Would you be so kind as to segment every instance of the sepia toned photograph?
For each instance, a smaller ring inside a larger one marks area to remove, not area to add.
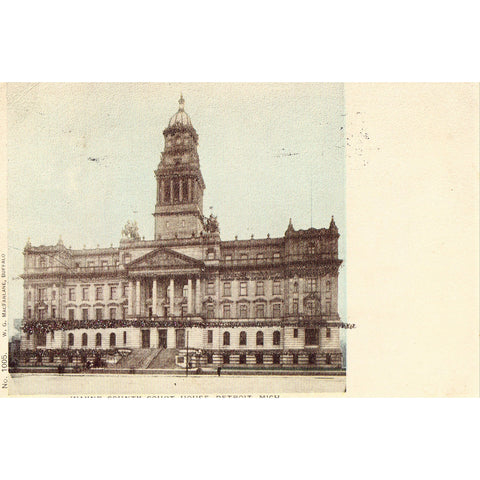
[[[301,394],[341,393],[346,392],[347,358],[346,323],[345,108],[343,84],[41,84],[7,84],[9,205],[9,350],[10,392],[15,395],[100,394]]]

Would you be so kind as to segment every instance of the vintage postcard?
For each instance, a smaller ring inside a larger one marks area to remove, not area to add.
[[[478,197],[475,156],[478,152],[478,86],[466,84],[374,84],[308,83],[301,84],[21,83],[2,85],[5,186],[5,224],[2,251],[2,394],[40,396],[138,395],[151,396],[478,396],[478,295],[473,292],[478,282]],[[451,256],[450,228],[462,232],[463,244]],[[463,278],[463,296],[456,294]]]

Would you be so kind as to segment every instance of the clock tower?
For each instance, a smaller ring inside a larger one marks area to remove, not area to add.
[[[203,193],[205,186],[201,172],[199,158],[197,150],[198,142],[198,136],[184,107],[185,103],[182,95],[179,100],[179,108],[177,112],[170,120],[168,126],[163,132],[165,145],[161,160],[155,173],[157,184],[157,193],[154,217],[155,221],[155,239],[185,238],[199,235],[204,230],[203,213]]]

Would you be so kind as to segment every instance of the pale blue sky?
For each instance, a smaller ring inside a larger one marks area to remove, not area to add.
[[[311,209],[314,228],[327,227],[333,214],[341,234],[339,256],[345,260],[345,112],[343,84],[105,84],[9,84],[8,89],[8,174],[10,319],[22,317],[22,282],[17,276],[23,271],[23,248],[29,236],[33,245],[55,244],[61,234],[65,245],[75,248],[118,245],[122,228],[128,219],[137,219],[142,237],[153,239],[153,216],[156,186],[153,172],[157,166],[164,146],[162,132],[177,109],[180,92],[185,96],[185,107],[199,136],[199,155],[205,183],[204,212],[208,215],[210,205],[218,216],[222,240],[245,237],[283,236],[291,216],[295,229],[310,227]],[[340,273],[339,313],[345,321],[345,266]],[[99,162],[88,161],[89,157],[98,158]]]

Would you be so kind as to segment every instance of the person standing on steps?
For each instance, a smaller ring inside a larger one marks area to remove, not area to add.
[[[221,367],[219,367],[221,366],[217,367],[217,374],[220,378],[221,372]]]

